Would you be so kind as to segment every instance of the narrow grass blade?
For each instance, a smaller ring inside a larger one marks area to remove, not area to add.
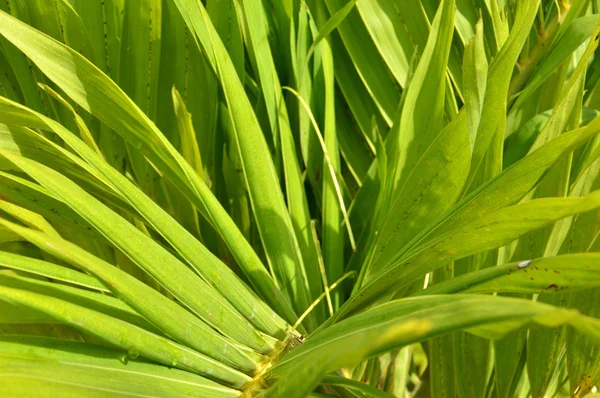
[[[44,295],[71,302],[75,302],[91,310],[97,311],[109,316],[137,326],[147,331],[157,334],[161,334],[159,330],[146,319],[122,301],[114,297],[65,285],[28,278],[8,274],[6,270],[0,273],[0,285],[32,292],[37,294]],[[53,323],[57,321],[51,319],[43,321]]]
[[[207,323],[240,342],[260,351],[269,352],[272,348],[271,342],[267,342],[237,310],[236,310],[214,289],[161,246],[71,181],[53,170],[27,159],[3,154],[41,183],[57,197],[62,200],[92,225],[113,244],[120,249],[137,264],[151,275],[164,287],[178,298],[188,308]]]
[[[263,330],[275,336],[284,337],[285,322],[275,314],[250,291],[229,268],[222,263],[188,232],[153,201],[145,195],[127,179],[107,164],[104,160],[78,139],[60,125],[53,121],[22,107],[11,104],[11,111],[6,113],[18,118],[21,122],[26,123],[31,118],[45,128],[55,132],[72,148],[87,161],[92,170],[102,176],[119,195],[134,206],[139,213],[146,219],[153,228],[163,235],[168,242],[205,278],[218,290],[223,292],[240,310]]]
[[[104,292],[109,292],[110,290],[96,278],[80,272],[75,271],[69,268],[48,262],[7,252],[0,252],[0,265],[11,269],[45,277],[54,280],[56,280],[83,287]]]
[[[125,350],[130,356],[135,357],[139,355],[166,365],[171,366],[216,378],[231,386],[239,388],[250,380],[249,377],[201,354],[133,325],[103,314],[66,301],[15,288],[0,286],[0,297],[13,303],[37,310],[115,346]]]
[[[199,376],[178,370],[134,360],[124,361],[122,351],[87,343],[64,341],[38,337],[12,336],[1,336],[0,341],[0,350],[2,358],[2,370],[0,376],[8,394],[29,395],[40,389],[69,396],[82,394],[82,388],[87,396],[100,397],[117,396],[161,395],[166,394],[176,397],[229,398],[240,397],[240,392]]]
[[[54,238],[35,231],[17,226],[4,221],[0,221],[4,225],[16,232],[41,249],[62,260],[95,276],[111,289],[114,294],[142,315],[163,332],[175,340],[230,366],[248,372],[256,371],[256,364],[229,341],[223,337],[178,304],[170,300],[130,275],[111,265],[106,263],[69,242],[59,238]]]
[[[287,301],[280,293],[266,273],[260,260],[233,221],[204,182],[141,110],[128,98],[118,86],[99,70],[73,50],[64,46],[4,13],[0,13],[0,33],[27,54],[73,101],[103,121],[116,132],[122,135],[133,147],[138,149],[185,194],[220,233],[247,276],[261,292],[261,296],[274,308],[291,320],[295,319]],[[198,12],[197,4],[190,10]],[[214,64],[211,52],[208,56]],[[191,22],[190,27],[198,26]],[[42,53],[38,48],[45,48]],[[102,142],[98,145],[103,149]],[[204,28],[198,28],[204,33]]]

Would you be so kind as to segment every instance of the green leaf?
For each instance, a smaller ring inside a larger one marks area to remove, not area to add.
[[[141,151],[155,167],[159,168],[194,204],[221,234],[240,265],[246,274],[261,291],[263,298],[289,319],[293,318],[285,299],[281,296],[264,271],[264,266],[229,216],[204,182],[141,110],[130,100],[116,84],[76,52],[47,37],[4,13],[0,13],[0,33],[23,51],[77,104],[103,121],[116,132],[123,135],[131,145]]]
[[[525,233],[542,227],[562,218],[594,209],[600,206],[600,192],[597,191],[583,198],[552,198],[538,199],[512,206],[475,218],[472,222],[417,247],[409,255],[398,257],[394,264],[366,279],[364,284],[346,303],[335,316],[339,319],[392,291],[396,291],[401,287],[444,264],[459,258],[506,245]]]
[[[12,203],[0,199],[0,210],[10,215],[24,224],[54,236],[59,236],[58,232],[54,228],[51,224],[46,221],[43,217],[36,213]]]
[[[20,158],[4,153],[14,163],[24,170],[84,218],[112,243],[121,250],[137,264],[151,275],[195,314],[226,335],[257,350],[267,352],[272,349],[272,342],[266,340],[250,325],[246,319],[213,288],[157,243],[72,182],[57,172],[28,159]]]
[[[552,140],[480,187],[462,200],[435,225],[429,228],[414,239],[414,243],[431,234],[437,236],[461,226],[477,217],[482,217],[490,211],[497,210],[505,206],[516,203],[532,190],[544,174],[558,159],[576,149],[600,131],[600,118],[595,118],[589,125],[584,128],[565,133]]]
[[[567,328],[567,336],[566,340],[567,348],[567,359],[570,381],[570,386],[571,394],[577,396],[586,396],[600,380],[600,344],[589,336],[582,331],[571,328]],[[579,310],[584,314],[598,318],[600,315],[600,296],[597,289],[572,294],[568,299],[568,306]]]
[[[95,278],[80,272],[75,271],[69,268],[58,265],[48,262],[11,253],[5,252],[0,252],[0,265],[12,269],[45,277],[54,280],[65,282],[87,288],[100,291],[109,292],[109,289]]]
[[[352,8],[344,19],[338,26],[337,30],[350,57],[360,77],[374,101],[384,120],[391,121],[395,112],[400,96],[393,77],[372,40],[365,26],[357,9]],[[345,0],[326,0],[325,3],[330,13],[335,15],[350,3]],[[324,21],[320,28],[324,29]]]
[[[9,324],[15,324],[19,325],[28,324],[38,324],[43,323],[47,324],[55,322],[51,317],[36,311],[28,309],[2,301],[0,301],[0,324],[4,325]]]
[[[406,87],[408,73],[410,61],[415,44],[411,42],[410,34],[405,29],[403,20],[392,0],[376,0],[374,1],[360,1],[357,6],[364,23],[387,66],[400,86]]]
[[[439,134],[444,125],[443,113],[447,62],[450,51],[452,34],[454,27],[454,18],[455,4],[454,0],[444,0],[441,4],[432,25],[432,29],[423,53],[405,96],[400,120],[395,122],[394,128],[390,131],[391,143],[394,152],[391,157],[394,162],[391,166],[391,193],[396,194],[403,187],[409,175],[425,151]]]
[[[506,122],[506,97],[515,63],[528,36],[539,5],[539,0],[521,1],[518,4],[517,14],[508,38],[490,65],[489,70],[480,121],[476,136],[471,165],[470,180],[472,181],[497,131],[504,131]]]
[[[470,40],[465,49],[463,65],[463,75],[464,81],[463,86],[463,90],[465,101],[465,106],[469,122],[470,147],[472,152],[474,147],[479,124],[480,123],[487,82],[488,66],[488,61],[485,53],[482,20],[479,20],[476,26],[476,33]]]
[[[599,263],[600,255],[593,253],[577,253],[536,259],[501,265],[462,275],[448,281],[442,282],[417,293],[417,295],[432,294],[446,294],[462,292],[475,293],[492,293],[497,292],[512,293],[551,294],[564,291],[573,291],[595,287],[600,284]]]
[[[91,397],[155,395],[166,395],[177,397],[231,398],[240,396],[239,391],[225,387],[205,378],[179,370],[133,360],[125,360],[122,352],[114,349],[81,342],[70,342],[37,337],[11,336],[0,336],[1,367],[0,374],[6,394],[17,396],[24,394],[37,397],[49,397],[57,394],[67,396],[84,394]]]
[[[364,358],[376,355],[386,351],[434,336],[465,328],[473,328],[480,325],[493,324],[497,332],[507,333],[516,328],[531,324],[554,327],[567,322],[594,339],[600,339],[598,320],[581,315],[575,312],[529,301],[510,298],[472,295],[453,295],[452,297],[442,295],[396,300],[376,307],[347,319],[314,334],[300,346],[283,358],[268,371],[273,378],[288,378],[288,384],[295,378],[295,372],[312,363],[327,362],[324,372],[356,364]],[[512,324],[499,324],[511,320]]]
[[[309,305],[309,288],[298,243],[289,214],[287,211],[275,168],[265,138],[233,64],[223,44],[209,19],[203,6],[199,3],[193,5],[177,0],[177,4],[183,16],[193,11],[205,23],[201,29],[197,24],[186,20],[199,45],[201,44],[205,52],[212,55],[211,61],[221,82],[234,132],[236,145],[239,153],[253,211],[255,215],[255,220],[272,273],[282,291],[293,302],[296,313],[302,313]],[[277,91],[276,98],[281,98],[281,93]]]
[[[138,312],[167,335],[179,342],[235,368],[248,372],[256,371],[256,365],[251,358],[187,310],[125,272],[107,263],[65,240],[53,237],[0,220],[0,222],[43,250],[56,257],[95,276],[110,288],[111,292]]]
[[[340,278],[344,271],[344,234],[342,224],[344,220],[350,234],[351,246],[355,248],[354,238],[347,217],[343,217],[342,213],[347,214],[342,198],[338,196],[340,190],[337,178],[341,171],[341,164],[338,139],[338,132],[336,123],[335,94],[334,61],[329,42],[325,39],[319,46],[321,54],[325,91],[324,139],[326,151],[323,161],[323,170],[329,169],[331,173],[324,173],[323,179],[322,242],[322,248],[323,260],[327,276],[327,280],[332,282]],[[338,309],[343,301],[343,291],[339,289],[332,293],[333,306],[334,310]]]
[[[88,147],[60,125],[25,108],[17,107],[13,104],[6,104],[7,113],[0,113],[0,121],[4,114],[11,115],[18,120],[24,123],[33,118],[38,123],[44,127],[55,132],[89,163],[88,167],[108,181],[112,188],[129,202],[133,204],[138,212],[146,219],[153,228],[163,235],[172,246],[207,280],[218,290],[223,292],[245,316],[250,318],[263,330],[275,336],[283,336],[286,327],[285,322],[275,314],[251,292],[247,288],[231,270],[227,268],[198,241],[162,209]],[[0,98],[0,108],[5,102]],[[81,218],[85,218],[85,214],[81,214]],[[185,273],[192,273],[186,269]],[[186,293],[192,296],[191,292]],[[135,232],[140,235],[139,231]]]
[[[24,290],[0,286],[0,297],[4,300],[42,312],[58,320],[73,326],[112,345],[122,348],[133,357],[139,355],[166,365],[195,372],[217,378],[234,387],[240,387],[249,381],[249,377],[198,353],[138,327],[99,312],[95,311],[58,299]]]
[[[590,15],[578,18],[566,27],[564,32],[548,51],[544,59],[536,69],[535,73],[528,81],[524,90],[518,93],[518,97],[512,107],[517,108],[521,106],[541,85],[558,67],[572,53],[583,43],[593,35],[600,21],[599,15]]]
[[[327,38],[344,20],[353,9],[356,4],[357,0],[349,0],[348,3],[334,13],[320,28],[318,34],[317,34],[307,52],[306,58],[307,62],[321,41]]]
[[[467,120],[467,113],[463,111],[443,130],[427,149],[412,170],[404,185],[391,205],[376,235],[377,239],[371,260],[371,267],[367,272],[374,273],[384,268],[413,237],[445,212],[452,208],[462,191],[463,185],[468,175],[470,153]]]
[[[64,285],[11,275],[3,271],[0,275],[0,284],[4,286],[15,288],[40,294],[71,302],[75,302],[91,310],[97,311],[109,316],[137,326],[153,333],[160,334],[159,330],[142,316],[130,307],[118,299],[107,295],[89,291],[82,289]],[[57,323],[51,319],[50,321],[44,319],[44,322]],[[17,323],[14,319],[11,323]]]
[[[328,374],[321,380],[321,384],[346,387],[349,390],[358,392],[370,397],[377,398],[390,398],[394,396],[371,386],[367,384],[332,374]]]

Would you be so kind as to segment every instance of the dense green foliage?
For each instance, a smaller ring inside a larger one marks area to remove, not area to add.
[[[128,396],[265,397],[578,397],[594,393],[600,382],[600,85],[600,0],[0,0],[0,397]]]

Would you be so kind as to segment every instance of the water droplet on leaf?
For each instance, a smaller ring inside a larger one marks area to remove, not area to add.
[[[134,359],[136,359],[139,355],[139,351],[137,349],[133,348],[129,350],[128,353],[129,358]]]

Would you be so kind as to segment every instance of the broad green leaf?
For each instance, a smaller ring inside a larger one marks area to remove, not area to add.
[[[156,109],[158,78],[161,52],[162,18],[162,2],[147,0],[129,0],[124,2],[120,60],[119,81],[120,87],[125,93],[151,120],[155,120]],[[128,158],[140,187],[151,197],[156,200],[159,176],[155,169],[147,162],[142,153],[127,145]]]
[[[452,207],[459,196],[468,174],[470,153],[467,114],[463,111],[447,126],[431,144],[413,168],[404,185],[391,205],[382,225],[377,233],[377,240],[371,260],[371,267],[368,272],[372,273],[376,272],[389,264],[399,250],[403,248],[412,238],[416,234]]]
[[[394,152],[391,156],[394,163],[391,168],[390,191],[394,194],[400,191],[415,166],[429,146],[439,134],[444,125],[443,113],[447,62],[450,50],[452,34],[454,27],[454,18],[455,4],[453,0],[444,0],[441,4],[432,25],[432,30],[419,63],[403,100],[402,115],[390,133],[393,140],[391,144]]]
[[[551,392],[553,378],[560,377],[557,373],[558,367],[564,359],[564,352],[566,332],[565,326],[557,328],[546,330],[544,335],[540,334],[538,330],[536,334],[530,334],[527,343],[527,372],[531,388],[532,396],[538,397]],[[551,298],[546,297],[545,302],[551,304],[554,300],[556,305],[561,305],[563,300],[562,295],[556,295]]]
[[[2,74],[0,74],[0,93],[4,96],[16,101],[22,103],[24,102],[22,94],[19,87],[18,83],[10,65],[4,54],[4,52],[0,46],[0,67],[5,72]]]
[[[551,330],[530,331],[527,346],[528,378],[537,397],[547,394],[547,390],[558,364],[559,354],[564,348],[565,342],[565,326]],[[558,101],[548,122],[533,144],[532,150],[563,131],[578,127],[581,114],[585,73],[589,57],[594,48],[592,43],[586,50]],[[557,254],[572,218],[566,218],[556,223],[552,228],[548,227],[538,232],[529,235],[520,240],[513,257],[528,258],[543,256],[551,256]],[[552,167],[536,188],[535,196],[567,196],[569,192],[569,178],[572,162],[572,156],[567,156]],[[564,305],[566,297],[562,294],[552,296],[540,295],[537,301],[559,306]],[[583,192],[577,188],[575,190],[582,195],[588,194],[590,190]],[[532,366],[537,362],[544,364],[543,366]],[[596,141],[592,140],[588,146]],[[574,186],[579,186],[577,181]]]
[[[383,117],[377,108],[376,104],[369,94],[367,88],[362,82],[358,71],[354,65],[350,56],[344,47],[342,39],[337,34],[332,34],[330,38],[332,45],[333,56],[336,61],[335,74],[337,83],[344,98],[362,133],[362,139],[366,141],[367,146],[373,151],[372,122],[374,118],[378,127],[382,132],[386,132],[392,122],[393,114],[387,118]]]
[[[172,94],[174,107],[181,140],[182,153],[187,162],[191,165],[200,176],[204,175],[201,156],[198,145],[196,133],[195,133],[192,121],[192,116],[187,110],[183,99],[177,89],[173,85]]]
[[[36,160],[53,168],[60,169],[67,175],[81,184],[89,191],[107,200],[125,211],[130,211],[130,206],[107,187],[104,179],[92,168],[76,156],[52,142],[46,138],[25,127],[0,125],[0,148],[9,152]],[[0,119],[9,123],[17,123],[23,119],[16,119],[11,115],[12,111],[4,107],[6,99],[0,96],[0,105],[3,111]],[[41,125],[31,121],[27,121],[30,126],[36,128]],[[11,170],[10,166],[1,168]]]
[[[115,0],[107,1],[103,4],[90,3],[85,0],[70,0],[70,2],[82,21],[90,41],[91,49],[94,58],[87,58],[93,60],[95,65],[105,73],[109,74],[113,80],[118,81],[120,66],[120,48],[122,32],[122,12],[124,8],[124,0]]]
[[[314,334],[300,346],[283,358],[268,371],[272,378],[287,378],[289,383],[299,383],[295,377],[295,372],[312,363],[327,362],[324,372],[356,364],[362,359],[399,347],[434,336],[465,328],[472,328],[479,325],[494,324],[496,331],[507,333],[514,329],[533,324],[549,327],[564,324],[570,324],[594,339],[600,339],[598,320],[581,315],[575,312],[529,301],[510,298],[472,295],[454,295],[450,298],[442,295],[393,301],[373,308],[360,314],[356,315]],[[510,325],[503,323],[502,329],[499,322],[513,321]]]
[[[420,241],[431,234],[437,236],[463,225],[476,217],[482,217],[490,211],[498,210],[505,206],[516,203],[532,190],[543,175],[558,159],[576,149],[600,131],[600,118],[595,118],[589,125],[584,128],[565,133],[547,143],[482,186],[463,199],[451,210],[439,220],[437,225],[432,226],[415,238],[413,243]]]
[[[47,94],[51,96],[55,99],[70,112],[73,118],[73,122],[77,125],[80,135],[83,141],[89,146],[97,152],[101,154],[102,152],[98,147],[91,132],[83,119],[77,112],[69,102],[67,101],[59,94],[50,87],[46,85],[41,86]]]
[[[583,94],[583,83],[585,79],[585,75],[587,63],[597,46],[597,42],[591,41],[586,48],[585,52],[560,96],[557,104],[554,109],[550,118],[534,142],[530,151],[531,152],[565,131],[565,129],[576,128],[581,116],[581,105]],[[596,31],[599,32],[600,24]]]
[[[336,103],[336,114],[340,115],[337,120],[340,131],[344,131],[344,134],[339,134],[338,137],[341,154],[350,172],[358,184],[361,186],[373,161],[373,154],[371,149],[362,136],[358,126],[355,123],[350,112],[343,103],[338,100]]]
[[[38,86],[38,75],[31,69],[31,65],[25,56],[14,46],[6,40],[2,39],[1,43],[2,49],[18,83],[24,98],[25,104],[39,112],[47,113],[48,111],[45,104],[42,93]],[[28,4],[22,2],[11,4],[5,2],[1,2],[0,7],[3,11],[9,12],[15,17],[28,20],[29,16]]]
[[[239,9],[243,11],[244,17],[247,46],[257,73],[262,95],[262,100],[264,100],[269,121],[269,129],[272,137],[269,137],[275,149],[275,159],[279,159],[281,151],[280,129],[286,127],[279,124],[287,122],[281,119],[280,108],[286,106],[283,102],[278,75],[267,36],[268,28],[265,12],[261,2],[242,0],[236,0]],[[225,91],[226,100],[231,108],[230,98]],[[212,66],[217,70],[221,68],[218,64]],[[208,48],[204,48],[205,53],[212,50]],[[229,58],[233,65],[233,61],[227,52]],[[227,76],[221,76],[222,81]],[[274,167],[278,167],[277,160]],[[212,51],[215,51],[214,43]]]
[[[310,297],[313,301],[323,292],[318,262],[319,251],[313,239],[311,224],[311,217],[308,200],[302,174],[302,170],[298,160],[294,138],[291,128],[283,128],[281,132],[281,140],[283,171],[285,179],[286,198],[290,215],[298,241],[310,290]],[[301,133],[301,148],[306,149],[302,144],[302,130],[308,135],[314,133],[310,128],[309,116],[305,111],[300,99],[297,99],[298,103]],[[325,318],[324,306],[322,304],[315,307],[315,311],[311,311],[311,316],[320,324]],[[300,20],[298,29],[307,34],[309,28],[302,23],[302,18],[307,18],[305,6],[303,3],[300,7]],[[298,76],[296,78],[309,78],[308,74],[303,71],[294,69],[298,75],[302,73],[302,77]],[[304,44],[299,37],[298,53],[304,48]],[[311,135],[312,140],[316,141],[317,137]],[[306,131],[302,129],[304,120]],[[307,85],[303,85],[300,89],[301,91]]]
[[[498,131],[503,132],[506,124],[506,98],[513,70],[518,57],[530,31],[532,23],[538,8],[539,0],[518,1],[517,14],[508,38],[490,65],[489,70],[480,121],[473,150],[471,166],[470,181],[474,178],[492,141]]]
[[[453,362],[447,366],[453,366],[455,383],[455,390],[458,396],[476,397],[484,396],[486,387],[489,382],[493,367],[491,360],[492,350],[492,345],[489,340],[463,331],[453,333],[449,342],[452,346],[454,353]]]
[[[46,219],[53,225],[56,225],[62,234],[69,233],[69,237],[77,237],[79,243],[87,242],[93,245],[105,247],[105,251],[110,252],[109,243],[103,236],[99,234],[82,218],[75,212],[61,201],[56,199],[49,191],[37,184],[27,180],[8,173],[0,172],[0,186],[2,193],[6,200],[35,212]]]
[[[567,328],[567,336],[566,340],[567,350],[567,361],[569,373],[571,394],[574,396],[584,396],[590,392],[600,379],[600,345],[596,341],[580,331],[572,328]],[[586,315],[596,317],[600,316],[600,295],[597,288],[573,294],[568,297],[568,306],[577,309]]]
[[[9,324],[16,324],[21,325],[26,324],[53,323],[54,321],[52,318],[36,311],[28,309],[8,303],[9,302],[0,301],[0,324],[4,325]]]
[[[548,121],[553,111],[549,110],[535,116],[522,125],[518,130],[507,136],[504,143],[503,162],[504,167],[508,168],[521,159],[527,154],[538,136]]]
[[[430,378],[430,388],[432,396],[455,396],[457,391],[464,385],[469,383],[473,391],[480,382],[480,380],[475,381],[478,375],[486,371],[486,366],[472,367],[473,372],[460,372],[459,370],[469,359],[473,358],[477,360],[486,356],[480,354],[477,349],[478,347],[473,340],[473,336],[463,332],[455,332],[455,333],[430,339],[428,346],[428,355]],[[430,274],[427,287],[438,284],[453,278],[454,268],[454,264],[451,263]],[[465,339],[471,339],[472,343],[468,347],[473,350],[471,355],[460,355],[464,352],[461,349]],[[460,379],[456,378],[457,374],[463,375]],[[481,379],[485,380],[485,376]]]
[[[298,369],[295,374],[296,378],[294,382],[289,379],[282,378],[274,383],[267,389],[262,392],[257,394],[257,398],[273,398],[284,397],[295,398],[310,397],[310,393],[318,384],[326,370],[330,362],[327,358],[323,360],[314,362]]]
[[[395,291],[445,263],[477,253],[506,245],[526,233],[550,224],[562,218],[592,210],[600,206],[600,192],[597,191],[583,198],[550,198],[538,199],[512,206],[478,217],[470,223],[436,238],[415,249],[408,255],[401,257],[394,263],[378,273],[365,280],[364,284],[346,303],[335,316],[339,319],[367,305],[391,290]]]
[[[417,293],[417,295],[446,294],[463,292],[474,293],[492,293],[499,292],[512,293],[551,294],[564,291],[574,291],[591,288],[600,284],[600,275],[596,275],[600,266],[598,262],[600,255],[593,253],[579,253],[529,260],[496,266],[456,277],[454,279],[437,284]]]
[[[306,177],[315,193],[318,204],[322,199],[322,152],[319,147],[319,141],[314,131],[315,127],[311,119],[313,108],[317,112],[322,110],[323,106],[324,91],[322,79],[322,68],[320,52],[316,53],[311,62],[309,50],[314,53],[314,48],[311,43],[318,33],[316,23],[310,19],[311,15],[307,4],[303,2],[299,7],[298,32],[295,41],[296,46],[294,70],[295,82],[298,91],[303,100],[288,95],[288,102],[294,105],[295,111],[293,115],[298,119],[297,124],[299,139],[299,148],[302,155],[303,165],[306,169]],[[317,22],[328,17],[325,4],[321,2],[316,4],[315,16]]]
[[[198,144],[197,138],[192,121],[192,117],[186,107],[183,99],[174,85],[171,90],[176,121],[179,132],[181,152],[185,160],[193,167],[197,174],[207,180],[208,178],[205,173]],[[189,201],[182,196],[180,200],[174,198],[181,196],[170,192],[166,195],[172,200],[178,200],[177,205],[186,210],[176,212],[179,214],[184,213],[182,217],[178,221],[191,232],[200,238],[201,230],[200,223],[197,211]]]
[[[341,8],[334,13],[320,28],[318,34],[317,34],[307,52],[306,59],[308,60],[311,56],[317,47],[320,42],[328,37],[344,20],[353,9],[356,4],[357,0],[350,0]]]
[[[495,387],[499,397],[512,397],[516,395],[515,391],[522,376],[525,365],[526,356],[525,352],[526,348],[527,332],[522,330],[510,333],[500,340],[494,341],[495,359],[495,379],[496,383]]]

